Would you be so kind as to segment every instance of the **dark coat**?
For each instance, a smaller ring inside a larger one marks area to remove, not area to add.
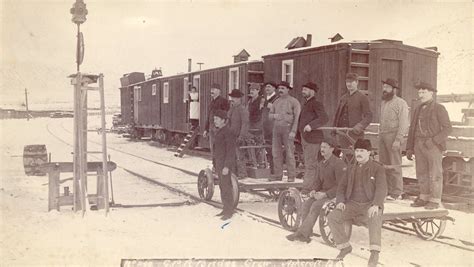
[[[373,116],[372,111],[371,113],[368,97],[362,93],[358,90],[350,96],[349,91],[341,97],[339,101],[337,109],[335,115],[334,126],[337,126],[340,119],[342,115],[344,105],[348,104],[348,109],[349,127],[354,127],[358,128],[362,131],[371,123]]]
[[[372,205],[376,205],[383,208],[384,201],[387,194],[387,184],[385,170],[382,164],[370,159],[362,168],[362,173],[364,190],[366,194],[367,198],[371,200]],[[346,176],[342,179],[338,186],[336,198],[336,203],[344,203],[349,200],[350,200],[353,188],[354,183],[355,167],[358,166],[354,164],[348,172]]]
[[[436,103],[434,100],[426,104],[427,112],[429,115],[429,132],[433,142],[439,147],[441,151],[446,150],[446,143],[448,135],[451,131],[452,127],[449,117],[448,113],[443,105]],[[407,143],[406,150],[414,150],[415,135],[415,131],[417,126],[418,118],[422,106],[420,103],[415,109],[412,116],[409,130]]]
[[[208,112],[208,118],[206,122],[205,129],[207,132],[211,126],[214,127],[214,112],[218,110],[222,110],[227,111],[229,110],[229,104],[228,100],[221,96],[217,97],[211,101]]]
[[[325,125],[328,121],[328,116],[324,108],[323,104],[315,99],[315,97],[312,97],[304,103],[300,114],[298,126],[299,131],[301,136],[306,142],[315,144],[320,143],[324,138],[324,133],[320,130],[315,130],[318,128]],[[306,125],[310,125],[313,130],[309,132],[306,132],[303,130]]]
[[[213,155],[215,164],[216,172],[221,173],[223,168],[226,167],[231,171],[233,171],[235,167],[236,161],[236,137],[231,131],[228,125],[226,125],[222,128],[217,130],[215,134],[213,146]]]
[[[272,134],[274,121],[273,120],[269,118],[269,113],[270,107],[269,109],[269,104],[273,104],[278,97],[279,97],[278,92],[274,92],[276,93],[269,99],[265,99],[264,107],[262,111],[263,129],[264,135],[266,140],[271,140],[272,138]]]
[[[237,105],[239,106],[232,106],[229,111],[228,115],[229,121],[228,119],[228,124],[231,131],[236,137],[243,138],[247,136],[248,135],[249,123],[249,114],[247,109],[241,104]]]
[[[315,175],[314,180],[308,191],[314,190],[317,192],[325,192],[328,198],[333,199],[336,195],[338,185],[343,178],[347,176],[347,168],[345,163],[339,158],[333,155],[325,162],[321,160],[318,164],[317,175]]]

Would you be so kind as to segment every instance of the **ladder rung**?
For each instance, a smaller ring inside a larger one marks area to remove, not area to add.
[[[83,86],[82,89],[84,90],[95,91],[99,91],[100,89],[100,87]]]
[[[358,67],[363,67],[367,68],[369,67],[369,63],[363,63],[355,62],[351,62],[351,66]]]
[[[184,149],[180,147],[176,150],[179,152],[183,150]]]
[[[185,142],[189,142],[189,139],[185,138],[184,141]]]
[[[91,132],[100,132],[103,130],[101,129],[88,129],[84,131]]]
[[[92,176],[103,177],[103,175],[101,174],[93,173],[89,174],[89,173],[85,175],[87,176]]]
[[[88,151],[85,153],[90,154],[101,154],[104,152],[100,151]]]
[[[351,49],[352,53],[361,54],[370,54],[370,50],[356,49],[352,49],[352,51]]]
[[[99,111],[102,109],[100,108],[87,108],[87,110],[95,111]]]

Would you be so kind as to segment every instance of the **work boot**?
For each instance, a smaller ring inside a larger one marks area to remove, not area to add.
[[[352,252],[352,246],[347,246],[349,247],[346,247],[340,250],[339,254],[336,257],[336,259],[342,260],[346,255]]]
[[[439,208],[439,204],[434,202],[428,202],[425,206],[424,208],[428,210],[438,209]]]
[[[233,213],[224,213],[224,214],[221,218],[221,220],[225,221],[230,219],[231,217],[232,219]]]
[[[225,215],[224,214],[224,212],[222,211],[214,216],[216,216],[217,217]]]
[[[428,204],[428,202],[424,200],[418,198],[411,204],[409,205],[412,207],[422,207]]]
[[[391,201],[402,200],[402,196],[400,195],[388,195],[386,198],[387,201]]]
[[[299,235],[297,238],[297,240],[302,242],[309,243],[311,242],[311,238],[307,237],[303,235]]]
[[[379,257],[379,251],[373,250],[371,250],[371,252],[368,262],[368,267],[373,267],[377,266]]]
[[[298,239],[298,238],[301,234],[297,232],[296,232],[294,233],[293,233],[289,235],[286,236],[286,239],[290,241],[294,241]]]

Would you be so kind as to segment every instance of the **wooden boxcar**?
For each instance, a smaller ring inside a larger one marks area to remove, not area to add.
[[[121,91],[121,110],[126,122],[133,128],[133,134],[137,137],[149,136],[162,142],[178,144],[190,130],[188,98],[187,93],[191,86],[195,86],[199,91],[200,114],[200,132],[204,131],[210,100],[210,89],[212,84],[216,83],[221,86],[223,96],[227,97],[228,93],[233,89],[240,89],[244,94],[244,99],[248,98],[248,83],[263,83],[263,61],[252,61],[250,62],[241,62],[227,66],[169,76],[157,77],[131,84],[122,84]],[[207,139],[199,138],[199,146],[208,147]]]
[[[372,110],[374,114],[374,122],[378,122],[382,90],[381,80],[388,78],[394,78],[398,80],[401,88],[401,95],[411,107],[418,95],[414,87],[417,82],[421,80],[428,82],[436,86],[437,76],[437,64],[438,52],[431,50],[405,45],[400,41],[388,40],[374,40],[376,41],[339,43],[318,47],[307,47],[263,56],[264,62],[264,75],[265,81],[277,81],[286,80],[295,87],[291,94],[302,100],[301,91],[301,86],[309,81],[315,82],[321,87],[316,97],[323,100],[326,109],[331,119],[333,118],[340,96],[346,92],[345,77],[346,72],[354,72],[360,75],[359,89],[364,90],[368,94]]]

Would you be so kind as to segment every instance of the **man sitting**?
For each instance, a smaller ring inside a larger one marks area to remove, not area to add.
[[[336,198],[336,209],[331,212],[328,216],[328,223],[332,233],[336,246],[340,251],[337,259],[342,259],[353,250],[349,242],[350,238],[345,230],[345,224],[348,222],[357,224],[362,223],[368,226],[371,253],[368,264],[370,266],[376,266],[381,248],[381,235],[383,206],[385,198],[387,194],[387,185],[384,167],[379,163],[370,159],[371,147],[370,141],[366,139],[358,139],[354,146],[357,163],[351,167],[347,176],[342,179],[338,186]]]
[[[337,186],[338,182],[346,176],[346,165],[341,159],[333,155],[335,144],[331,139],[326,139],[321,142],[320,149],[323,160],[319,162],[316,174],[309,188],[302,189],[302,194],[309,192],[310,197],[303,203],[302,210],[302,223],[296,232],[287,236],[287,239],[291,241],[297,240],[309,243],[311,241],[310,236],[321,210],[322,206],[328,201],[336,196]]]

